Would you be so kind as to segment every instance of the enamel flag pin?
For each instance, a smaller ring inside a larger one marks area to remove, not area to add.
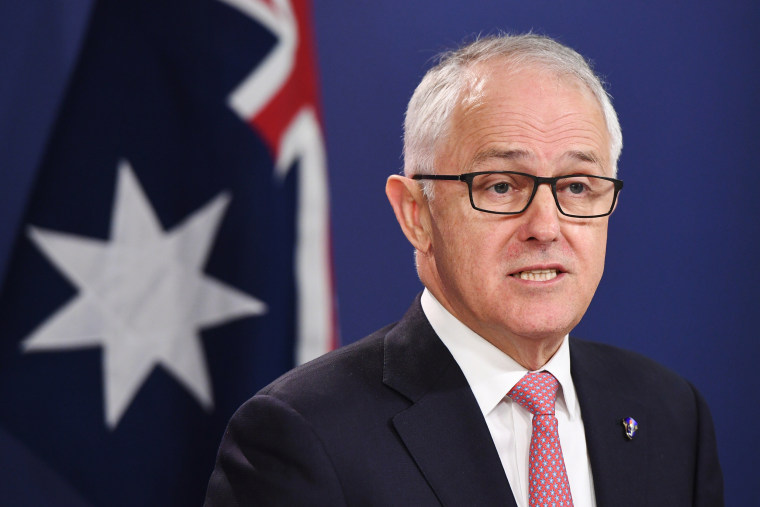
[[[622,420],[623,428],[624,426],[625,436],[630,440],[632,440],[636,433],[638,429],[638,424],[636,420],[630,417],[628,417]]]

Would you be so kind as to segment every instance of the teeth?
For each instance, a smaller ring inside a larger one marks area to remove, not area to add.
[[[558,274],[556,269],[544,269],[542,270],[538,270],[524,271],[517,274],[516,276],[523,280],[536,281],[547,281],[555,278]]]

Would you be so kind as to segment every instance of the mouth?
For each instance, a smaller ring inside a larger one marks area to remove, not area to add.
[[[535,269],[533,270],[529,270],[517,272],[510,275],[511,276],[522,280],[542,282],[551,280],[557,277],[562,272],[557,269]]]

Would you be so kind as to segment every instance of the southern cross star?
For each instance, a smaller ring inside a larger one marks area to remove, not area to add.
[[[111,429],[115,428],[146,379],[156,366],[162,366],[193,395],[206,411],[213,409],[213,391],[198,330],[238,318],[264,314],[268,310],[265,303],[204,274],[203,269],[230,198],[226,193],[220,194],[169,231],[164,231],[127,161],[122,161],[119,166],[117,187],[111,222],[110,242],[30,227],[28,233],[35,245],[80,292],[38,327],[21,344],[23,352],[63,350],[102,346],[106,425]]]

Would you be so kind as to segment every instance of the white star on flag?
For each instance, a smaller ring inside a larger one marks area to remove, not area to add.
[[[29,237],[44,254],[79,291],[77,295],[43,323],[21,343],[24,352],[64,350],[99,346],[103,348],[103,373],[106,425],[114,429],[150,373],[160,364],[195,397],[205,410],[209,411],[214,407],[211,383],[199,334],[200,329],[243,317],[261,315],[268,311],[265,303],[204,274],[203,269],[230,198],[228,194],[222,193],[168,232],[163,230],[129,163],[123,160],[119,167],[116,194],[111,221],[111,240],[107,241],[29,227]]]

